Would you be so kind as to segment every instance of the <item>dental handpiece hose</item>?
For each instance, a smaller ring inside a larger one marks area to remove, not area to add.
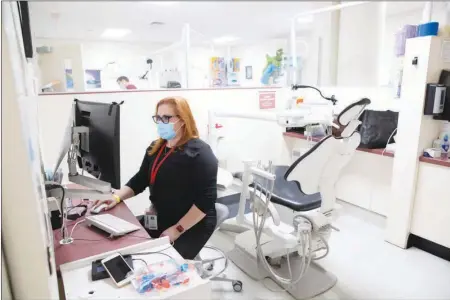
[[[253,217],[255,229],[255,233],[257,245],[257,255],[259,259],[263,261],[263,264],[266,269],[279,283],[289,285],[295,284],[299,282],[306,272],[309,266],[311,259],[312,254],[311,251],[312,248],[310,231],[306,234],[302,232],[307,238],[309,242],[309,252],[307,249],[306,242],[303,235],[301,239],[302,252],[303,257],[299,275],[294,281],[292,277],[292,272],[290,272],[291,278],[287,279],[280,276],[273,270],[267,261],[263,252],[261,242],[260,242],[263,229],[265,224],[265,220],[267,216],[268,208],[272,194],[273,189],[274,185],[274,181],[270,181],[270,189],[267,189],[271,192],[267,196],[264,211],[261,222],[259,225],[258,230],[256,230],[257,222],[255,224],[255,216]],[[290,267],[289,252],[287,256],[289,270],[291,271]],[[308,258],[306,262],[306,253],[308,252]],[[255,214],[255,209],[253,213]]]

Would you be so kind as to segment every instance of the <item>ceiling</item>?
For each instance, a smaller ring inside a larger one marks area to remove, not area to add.
[[[88,40],[95,41],[104,40],[101,36],[104,30],[109,28],[128,29],[131,33],[116,41],[127,42],[173,43],[181,39],[183,25],[188,22],[191,27],[191,40],[193,44],[208,41],[225,36],[232,36],[240,38],[239,43],[289,37],[290,19],[297,14],[308,11],[329,6],[333,2],[275,1],[256,2],[238,1],[204,1],[200,2],[182,1],[177,2],[163,1],[141,1],[119,2],[108,1],[100,2],[91,1],[87,2],[70,1],[64,2],[41,2],[29,1],[33,37],[65,40]],[[387,13],[391,15],[401,14],[411,10],[421,10],[425,2],[388,2],[387,7]],[[307,35],[315,22],[297,22],[297,35]],[[152,22],[162,22],[164,25],[151,25]]]
[[[236,36],[243,40],[253,40],[279,38],[285,38],[289,36],[290,19],[298,13],[322,7],[331,5],[331,2],[302,2],[298,1],[282,2],[277,1],[257,2],[229,2],[225,1],[211,2],[173,2],[168,4],[163,2],[143,2],[139,1],[127,2],[33,2],[29,1],[33,34],[36,38],[99,40],[104,30],[108,28],[125,28],[131,30],[130,34],[119,40],[126,42],[149,42],[170,43],[180,40],[183,24],[189,23],[193,31],[191,38],[195,41],[218,38],[224,36]],[[298,24],[298,31],[307,31],[311,23]],[[149,25],[153,22],[163,22],[164,25]]]

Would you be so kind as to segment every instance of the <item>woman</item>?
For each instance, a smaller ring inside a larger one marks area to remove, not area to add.
[[[157,104],[156,113],[153,118],[156,124],[160,138],[151,144],[146,150],[140,169],[129,181],[124,187],[114,193],[113,200],[97,201],[94,206],[106,203],[110,209],[120,202],[141,193],[149,186],[151,206],[146,212],[146,216],[140,217],[140,221],[153,239],[162,236],[168,236],[174,247],[185,259],[194,259],[206,243],[214,231],[216,224],[216,216],[215,203],[217,196],[217,180],[218,162],[209,145],[198,138],[198,132],[195,121],[187,101],[181,98],[164,98]]]

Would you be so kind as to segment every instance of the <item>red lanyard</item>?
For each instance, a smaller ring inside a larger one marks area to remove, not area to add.
[[[163,163],[167,158],[174,150],[176,148],[172,147],[169,151],[162,159],[158,165],[158,161],[162,153],[166,147],[166,145],[163,145],[160,150],[158,154],[155,159],[151,169],[150,184],[153,185],[155,181],[157,172],[158,172],[160,168]]]

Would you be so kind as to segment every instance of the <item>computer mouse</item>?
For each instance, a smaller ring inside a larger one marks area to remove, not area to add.
[[[105,210],[108,206],[107,204],[101,204],[95,207],[91,208],[90,212],[93,214],[97,214]]]

